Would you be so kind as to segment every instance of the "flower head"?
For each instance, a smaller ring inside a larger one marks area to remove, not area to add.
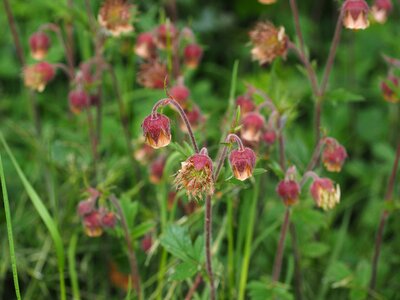
[[[375,1],[371,9],[371,13],[374,18],[377,22],[382,24],[386,22],[388,14],[389,14],[393,7],[391,0],[375,0]]]
[[[55,75],[55,71],[53,66],[50,63],[42,61],[33,65],[26,66],[23,71],[24,82],[25,86],[37,91],[42,92],[45,88],[48,82],[52,80]]]
[[[135,46],[134,51],[136,55],[145,59],[149,59],[155,56],[156,47],[155,40],[151,32],[146,32],[138,35]]]
[[[287,171],[284,179],[279,182],[276,191],[283,201],[286,206],[290,206],[294,204],[298,201],[300,193],[300,186],[298,182],[295,180],[296,167],[292,167],[287,170]]]
[[[178,33],[174,25],[169,22],[165,24],[161,24],[156,30],[156,43],[158,47],[162,49],[166,48],[169,44],[171,45],[173,40],[176,38]]]
[[[137,78],[138,83],[147,88],[156,89],[164,89],[164,82],[166,77],[168,73],[166,65],[161,63],[157,61],[146,63],[140,65],[140,69]]]
[[[169,118],[162,114],[155,113],[157,114],[152,114],[145,118],[142,124],[143,134],[145,138],[145,143],[146,143],[153,148],[157,149],[166,146],[170,143],[171,139],[170,122]]]
[[[125,0],[105,0],[99,12],[98,16],[98,20],[99,24],[114,36],[119,36],[122,34],[131,32],[133,30],[133,26],[130,24],[131,18],[131,13],[132,5]]]
[[[247,147],[242,150],[238,149],[231,152],[229,158],[230,163],[234,176],[239,180],[243,181],[247,179],[252,176],[253,172],[256,162],[256,156],[253,150]]]
[[[260,113],[255,112],[251,112],[243,116],[242,120],[241,137],[245,140],[251,142],[257,142],[260,140],[265,121],[264,117],[259,114]]]
[[[368,4],[363,0],[346,0],[342,6],[343,14],[343,24],[346,28],[351,29],[357,30],[362,29],[366,29],[369,25],[368,15],[369,9]]]
[[[331,172],[340,172],[345,161],[347,157],[347,153],[345,149],[342,145],[338,143],[338,141],[332,138],[328,138],[325,143],[325,147],[322,154],[322,160],[327,170]]]
[[[96,210],[94,210],[94,211],[90,213],[85,215],[83,218],[83,223],[85,231],[86,234],[90,237],[97,237],[102,235],[103,231],[100,212]]]
[[[392,103],[396,103],[400,101],[400,92],[396,92],[393,88],[394,87],[398,90],[400,86],[398,78],[392,75],[389,75],[385,81],[382,81],[381,85],[381,89],[385,100]],[[389,86],[389,82],[393,86],[393,87]]]
[[[240,111],[242,115],[244,115],[255,110],[256,107],[254,102],[253,101],[250,96],[246,95],[241,95],[236,98],[236,106],[240,107]]]
[[[204,147],[201,153],[197,153],[189,157],[186,161],[181,163],[181,168],[176,175],[175,184],[178,190],[184,188],[186,191],[189,198],[201,199],[204,194],[208,195],[212,195],[214,191],[213,168],[212,162],[210,158],[204,150]]]
[[[33,33],[30,38],[29,41],[30,48],[31,54],[32,57],[37,60],[41,60],[45,58],[48,52],[48,50],[50,46],[50,40],[48,36],[43,32],[38,31],[40,32]]]
[[[85,91],[81,90],[71,90],[68,96],[69,101],[69,105],[72,112],[79,114],[83,109],[87,108],[90,104],[90,97]]]
[[[272,129],[266,129],[263,133],[262,135],[262,139],[267,145],[271,145],[275,143],[277,136],[276,132],[275,130],[271,128]]]
[[[116,214],[110,211],[104,211],[101,216],[101,223],[103,227],[108,228],[114,228],[117,220]]]
[[[333,209],[340,201],[340,189],[339,185],[334,186],[333,182],[327,178],[315,178],[311,186],[310,191],[312,196],[318,207],[320,207],[325,210]]]
[[[276,28],[271,22],[259,22],[253,30],[249,33],[251,42],[253,46],[251,52],[253,60],[258,60],[260,65],[272,62],[277,56],[286,57],[288,46],[288,42],[289,40],[285,33],[284,27]]]
[[[185,47],[184,52],[184,59],[186,66],[192,69],[194,69],[198,66],[203,54],[203,51],[201,47],[197,44],[190,44]]]

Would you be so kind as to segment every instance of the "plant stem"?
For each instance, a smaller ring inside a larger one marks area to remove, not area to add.
[[[185,297],[185,300],[191,300],[196,290],[200,284],[202,280],[202,278],[201,274],[198,274],[195,279],[195,280],[192,285],[187,294]]]
[[[389,216],[389,210],[384,210],[381,216],[376,237],[375,244],[374,253],[372,263],[372,270],[370,282],[369,287],[369,291],[370,293],[374,292],[376,285],[379,257],[382,244],[384,229],[386,224],[386,220],[387,220]],[[400,140],[397,147],[396,154],[393,166],[389,180],[385,197],[385,202],[391,202],[394,188],[397,171],[399,163],[400,155]]]
[[[206,268],[210,283],[210,300],[215,300],[215,291],[214,278],[212,268],[211,246],[212,238],[212,208],[211,197],[209,194],[206,198],[205,218],[204,222],[205,240],[206,267]]]
[[[94,129],[93,120],[92,114],[90,110],[90,107],[86,107],[85,110],[86,110],[87,120],[89,132],[89,137],[91,145],[92,154],[93,160],[93,166],[96,176],[97,174],[98,157],[97,150],[97,141]]]
[[[138,269],[136,256],[134,250],[132,241],[127,222],[121,206],[118,199],[112,194],[109,198],[115,207],[120,218],[121,224],[124,231],[125,238],[127,245],[128,249],[129,261],[131,270],[132,280],[139,300],[141,299],[141,292],[140,277]]]
[[[278,281],[280,276],[282,264],[283,254],[285,241],[288,227],[289,227],[290,219],[290,207],[288,206],[285,211],[284,221],[282,226],[277,252],[275,258],[273,270],[273,281]]]

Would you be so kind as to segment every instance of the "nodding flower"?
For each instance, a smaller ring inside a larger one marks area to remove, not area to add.
[[[322,208],[324,210],[329,210],[334,208],[340,201],[340,189],[339,185],[334,186],[333,182],[328,178],[322,178],[316,177],[314,180],[310,188],[310,192],[317,206]]]
[[[74,90],[70,91],[68,96],[69,104],[70,108],[73,113],[78,114],[83,110],[89,106],[91,101],[90,102],[90,97],[85,91],[81,90]]]
[[[366,1],[362,0],[346,0],[342,6],[343,22],[344,27],[355,30],[365,29],[369,26],[369,22],[368,17],[369,7]]]
[[[265,122],[265,120],[263,116],[256,112],[251,112],[243,116],[242,120],[241,137],[245,140],[251,142],[259,142],[262,134],[262,130],[264,126]]]
[[[322,153],[322,160],[324,165],[328,171],[333,172],[340,172],[345,161],[348,155],[345,149],[336,139],[330,138],[326,138],[325,145],[325,147]]]
[[[48,36],[43,32],[39,31],[32,34],[29,40],[30,49],[31,55],[34,59],[39,60],[43,60],[46,56],[50,47],[50,40]]]
[[[156,41],[157,46],[162,49],[166,48],[169,45],[167,44],[172,45],[173,41],[177,38],[178,32],[174,25],[169,22],[165,24],[162,24],[157,28],[155,33]]]
[[[24,81],[25,86],[33,90],[40,92],[44,91],[47,84],[54,78],[55,74],[55,70],[53,65],[47,62],[43,61],[32,65],[27,66],[23,69],[23,73]]]
[[[377,22],[381,24],[385,23],[389,14],[393,8],[392,1],[390,0],[375,0],[375,1],[371,9],[371,13],[375,20]]]
[[[162,114],[156,113],[150,115],[145,118],[142,124],[143,133],[145,140],[146,144],[156,149],[167,146],[170,143],[171,139],[170,121],[169,118]]]
[[[146,59],[150,59],[156,56],[156,46],[154,37],[151,32],[146,32],[138,35],[134,49],[135,54],[142,58]]]
[[[296,179],[295,180],[296,168],[292,167],[287,170],[287,171],[284,179],[279,182],[276,191],[283,201],[286,206],[290,206],[298,202],[299,197],[300,193],[300,186]]]
[[[256,163],[256,155],[254,151],[247,147],[246,148],[233,150],[230,154],[229,159],[233,174],[239,180],[243,181],[249,178],[253,175],[254,168]]]
[[[135,28],[130,24],[132,16],[131,9],[134,7],[125,0],[105,0],[102,6],[99,11],[98,17],[98,21],[101,26],[108,32],[113,36],[117,37],[123,34],[131,32]]]
[[[251,97],[250,96],[245,94],[246,95],[241,95],[236,98],[236,106],[240,107],[240,111],[242,115],[244,115],[250,112],[251,112],[255,111],[256,107],[256,106]]]
[[[185,47],[184,52],[184,59],[185,65],[189,68],[193,69],[197,68],[201,60],[203,53],[203,51],[201,47],[197,44],[190,44]]]
[[[164,81],[168,74],[167,67],[166,65],[157,61],[151,61],[153,62],[144,63],[140,65],[140,67],[137,78],[138,83],[143,86],[147,88],[154,89],[164,89]]]

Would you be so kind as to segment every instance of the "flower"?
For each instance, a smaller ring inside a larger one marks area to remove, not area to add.
[[[369,26],[368,15],[369,8],[367,3],[363,0],[346,0],[342,6],[343,16],[343,24],[346,28],[351,29],[357,30],[361,29],[365,29]]]
[[[145,138],[145,143],[146,143],[153,148],[157,149],[166,146],[170,143],[171,139],[170,122],[169,118],[162,114],[156,113],[157,114],[152,114],[145,118],[142,124],[143,134]]]
[[[274,129],[267,129],[263,132],[262,136],[262,140],[269,146],[275,143],[277,136],[277,135]]]
[[[31,54],[32,57],[37,60],[41,60],[44,59],[48,52],[48,50],[50,46],[50,40],[48,36],[43,32],[38,31],[40,32],[33,33],[30,38],[29,41],[30,48]]]
[[[267,4],[265,5],[276,3],[276,0],[257,0],[262,4]]]
[[[256,156],[253,150],[247,147],[242,150],[241,149],[233,150],[230,154],[229,159],[233,174],[239,180],[243,181],[247,179],[252,176],[256,161]]]
[[[108,228],[114,228],[117,220],[115,213],[109,211],[105,211],[101,216],[101,223],[103,227]]]
[[[145,63],[140,66],[139,72],[137,78],[138,83],[147,88],[156,89],[164,89],[164,82],[166,77],[168,73],[166,65],[156,61],[152,61],[154,62]]]
[[[347,157],[347,153],[345,149],[342,145],[338,143],[338,141],[332,138],[327,138],[325,143],[325,147],[322,154],[322,160],[327,170],[331,172],[340,172],[345,161]]]
[[[112,35],[116,37],[122,34],[127,33],[133,31],[133,27],[130,23],[131,19],[131,8],[134,7],[125,0],[105,0],[99,12],[98,17],[98,21],[100,25],[104,28]]]
[[[39,92],[42,92],[45,88],[48,82],[52,80],[55,75],[55,71],[53,66],[50,63],[42,61],[33,65],[26,66],[23,70],[24,83],[26,87],[30,88]]]
[[[179,103],[182,107],[186,106],[186,102],[190,94],[190,92],[188,88],[185,85],[181,84],[177,84],[170,89],[169,93],[171,97]]]
[[[256,112],[250,112],[243,117],[242,121],[241,136],[244,140],[252,142],[257,142],[261,139],[262,129],[265,123],[265,120],[263,116]]]
[[[260,65],[267,63],[271,63],[276,57],[280,56],[285,58],[287,53],[288,45],[289,40],[285,33],[285,29],[282,27],[276,28],[272,23],[268,22],[261,22],[256,25],[254,29],[249,33],[251,42],[253,45],[251,52],[253,60],[258,60]]]
[[[156,47],[154,38],[152,34],[153,33],[146,32],[139,34],[139,35],[136,40],[136,42],[134,50],[135,54],[145,59],[149,59],[155,56]]]
[[[103,231],[101,219],[101,215],[98,210],[94,210],[94,211],[90,213],[85,215],[83,218],[83,223],[85,231],[86,234],[90,237],[97,237],[102,235]]]
[[[176,175],[175,180],[175,184],[178,190],[184,188],[186,191],[189,198],[194,198],[199,200],[204,194],[208,195],[212,195],[214,192],[213,167],[212,162],[204,148],[203,147],[201,153],[197,153],[189,157],[186,161],[181,163],[181,168]]]
[[[386,80],[382,81],[381,85],[381,89],[385,100],[392,103],[396,103],[400,101],[400,92],[396,92],[393,88],[394,86],[397,90],[400,87],[398,78],[392,75],[389,75]],[[392,86],[388,85],[389,82]]]
[[[85,200],[79,202],[78,205],[77,211],[79,216],[83,216],[88,214],[92,212],[94,210],[96,201],[96,198],[89,198]]]
[[[201,47],[197,44],[190,44],[185,47],[184,52],[184,60],[187,67],[193,69],[197,68],[202,57],[203,53],[203,51]]]
[[[141,243],[141,247],[144,252],[147,253],[149,252],[153,244],[153,240],[151,235],[149,234],[147,234],[142,238]]]
[[[161,24],[156,30],[156,43],[159,48],[163,49],[167,47],[168,45],[172,45],[172,41],[177,37],[177,31],[173,24],[172,24],[168,22],[167,24]]]
[[[333,209],[340,201],[340,189],[339,185],[334,186],[333,182],[328,178],[315,178],[310,188],[311,194],[318,207],[320,207],[325,210]]]
[[[90,104],[90,97],[85,91],[81,90],[74,90],[70,91],[68,96],[70,108],[73,113],[79,114],[83,109],[87,108]]]
[[[253,101],[250,96],[246,95],[241,95],[237,97],[236,102],[236,106],[240,107],[240,111],[242,115],[245,115],[247,113],[254,111],[256,107]]]
[[[163,174],[164,169],[166,161],[166,160],[164,156],[160,156],[151,163],[150,168],[150,182],[154,183],[152,184],[157,184],[161,181]]]
[[[386,22],[388,14],[392,10],[393,6],[391,0],[375,0],[375,1],[371,9],[371,13],[374,18],[378,23],[382,24]]]
[[[294,204],[298,201],[300,192],[300,186],[297,181],[296,181],[292,179],[287,179],[285,178],[284,180],[280,181],[276,189],[276,191],[283,201],[286,206],[290,206]]]

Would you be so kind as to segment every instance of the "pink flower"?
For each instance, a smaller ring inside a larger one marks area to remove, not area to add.
[[[198,66],[203,54],[203,51],[201,47],[197,44],[190,44],[185,47],[184,52],[184,59],[185,63],[189,68],[194,69]]]
[[[38,31],[40,32],[33,33],[30,38],[29,41],[30,49],[32,57],[37,60],[41,60],[45,58],[47,54],[50,47],[50,40],[48,36],[43,32]]]
[[[238,149],[232,151],[229,157],[230,164],[234,175],[236,179],[243,181],[247,179],[252,176],[256,161],[256,155],[252,149],[246,147],[242,150]]]
[[[325,143],[325,147],[322,154],[322,160],[327,170],[331,172],[340,172],[345,161],[347,157],[347,153],[344,147],[338,143],[335,139],[331,138],[327,138]]]
[[[340,201],[340,188],[338,184],[335,188],[333,183],[330,179],[326,178],[315,178],[311,186],[310,191],[312,196],[318,207],[320,207],[325,210],[333,209]]]
[[[25,86],[34,90],[36,90],[41,93],[45,88],[48,82],[49,82],[53,79],[55,75],[55,71],[53,66],[50,63],[42,61],[33,65],[26,66],[23,71],[24,81]]]
[[[351,29],[357,30],[362,29],[366,29],[369,25],[368,15],[369,9],[367,2],[363,0],[346,0],[342,6],[343,16],[343,24],[346,28]]]
[[[242,96],[238,96],[236,100],[236,106],[239,106],[241,114],[244,115],[247,113],[254,111],[256,107],[252,99],[247,95],[240,95]]]
[[[242,120],[241,137],[245,140],[251,142],[257,142],[260,140],[262,132],[265,122],[265,120],[263,116],[256,112],[251,112],[243,116]]]
[[[170,143],[171,139],[170,122],[169,118],[162,114],[157,113],[148,116],[144,120],[142,124],[143,134],[145,138],[145,142],[150,146],[156,149],[167,146]]]
[[[87,108],[90,104],[90,97],[85,91],[81,90],[71,90],[68,96],[69,102],[69,103],[71,111],[77,114],[79,114],[83,109]]]
[[[149,59],[155,56],[156,49],[155,40],[152,34],[153,33],[146,32],[145,33],[141,33],[137,38],[134,50],[136,54],[137,55],[145,59]]]

